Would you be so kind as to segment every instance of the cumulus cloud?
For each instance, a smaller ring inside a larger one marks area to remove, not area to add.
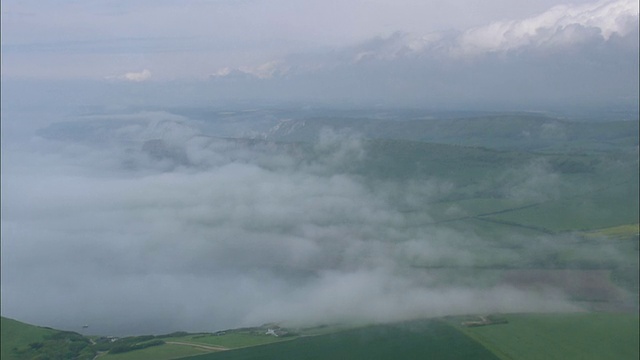
[[[238,79],[221,83],[220,89],[228,96],[271,96],[278,98],[338,101],[345,99],[372,101],[391,104],[406,103],[428,106],[497,106],[511,109],[552,106],[569,103],[576,106],[621,104],[630,108],[637,108],[638,42],[638,3],[630,0],[611,0],[571,5],[559,5],[537,15],[516,20],[496,21],[464,30],[453,30],[425,33],[393,32],[389,35],[381,35],[354,45],[313,52],[292,54],[258,66],[243,66],[223,68],[213,75],[212,79]]]
[[[592,38],[600,38],[607,41],[612,35],[624,36],[633,31],[638,18],[638,2],[631,0],[605,0],[587,4],[575,5],[558,5],[539,15],[526,19],[494,22],[486,26],[477,27],[467,30],[461,34],[454,49],[455,54],[475,54],[493,51],[505,51],[527,46],[563,45],[575,43],[580,43]]]
[[[575,5],[558,5],[538,15],[518,20],[495,21],[488,24],[459,31],[437,32],[423,34],[417,33],[397,32],[385,37],[379,37],[352,47],[348,58],[357,63],[369,59],[395,60],[399,58],[440,56],[459,58],[499,52],[506,52],[520,49],[565,47],[593,41],[608,41],[612,36],[623,37],[637,31],[638,15],[638,2],[631,0],[605,0],[591,3]]]

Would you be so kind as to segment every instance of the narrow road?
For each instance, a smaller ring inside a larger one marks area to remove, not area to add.
[[[109,352],[105,351],[99,351],[99,353],[98,351],[93,359],[94,360],[95,360],[102,356],[107,354]]]
[[[190,346],[214,351],[220,351],[229,350],[229,348],[227,348],[219,346],[212,346],[208,345],[191,343],[183,342],[167,341],[166,344],[182,345],[186,346]]]

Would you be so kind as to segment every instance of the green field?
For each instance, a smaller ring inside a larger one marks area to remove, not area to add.
[[[491,219],[529,226],[537,226],[554,232],[576,230],[593,230],[630,224],[637,222],[639,214],[638,209],[638,185],[637,178],[624,183],[614,185],[608,188],[578,197],[564,198],[546,202],[537,206],[512,211],[490,216]]]
[[[235,333],[221,335],[207,334],[193,334],[171,337],[161,337],[167,341],[236,348],[224,351],[171,343],[118,354],[100,354],[99,358],[106,360],[152,360],[191,359],[195,360],[254,359],[397,359],[431,358],[439,359],[568,360],[614,359],[618,360],[637,359],[639,355],[640,319],[637,314],[609,313],[564,313],[560,314],[510,314],[498,316],[508,323],[474,327],[463,326],[462,321],[477,320],[479,316],[453,316],[442,319],[418,320],[361,327],[347,330],[340,330],[341,326],[304,330],[303,334],[322,333],[318,335],[302,335],[285,341],[269,336],[243,334],[243,329],[229,330]],[[49,356],[44,353],[28,353],[16,354],[14,349],[22,349],[37,341],[44,341],[54,335],[65,332],[33,326],[2,317],[2,359],[66,359],[64,353],[55,354],[50,351],[55,347],[49,345]],[[85,356],[79,358],[90,359],[94,356],[87,351]]]
[[[447,359],[497,359],[493,354],[451,326],[443,322],[435,320],[422,320],[386,325],[378,325],[324,335],[301,337],[291,341],[202,355],[188,358],[194,360],[253,359],[259,360],[276,359],[412,359],[420,358]]]
[[[638,234],[640,234],[640,224],[636,223],[610,227],[596,230],[584,233],[584,236],[597,238],[601,237],[618,240],[638,240]]]
[[[102,360],[168,360],[182,358],[189,356],[206,353],[211,351],[195,347],[181,345],[165,344],[160,346],[156,346],[144,349],[118,354],[108,354],[98,357]]]
[[[608,359],[623,360],[639,359],[639,319],[637,315],[604,313],[576,313],[574,314],[523,314],[506,316],[509,324],[504,324],[476,327],[464,327],[456,323],[457,328],[486,347],[503,360],[519,359],[524,360],[597,360]]]
[[[260,335],[239,332],[239,330],[222,335],[193,335],[184,337],[170,338],[166,339],[166,341],[176,341],[229,348],[236,348],[266,344],[280,341],[287,338],[280,338],[269,335],[259,334]]]
[[[14,353],[13,349],[17,349],[26,348],[31,343],[44,340],[46,336],[54,335],[57,332],[54,330],[30,325],[8,318],[2,317],[1,319],[0,334],[2,339],[0,357],[3,359],[18,359]]]
[[[1,317],[0,349],[0,356],[3,360],[22,359],[52,359],[50,360],[74,358],[80,360],[93,358],[94,354],[89,345],[91,341],[79,334],[40,327],[28,324],[5,317]]]

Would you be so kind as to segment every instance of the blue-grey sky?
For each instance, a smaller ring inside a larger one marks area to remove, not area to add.
[[[606,39],[613,33],[625,34],[633,29],[630,18],[638,17],[638,3],[634,0],[595,1],[589,0],[544,0],[534,1],[490,0],[486,1],[464,0],[447,1],[439,0],[305,0],[244,0],[126,1],[118,0],[85,2],[68,0],[46,1],[29,0],[25,1],[7,0],[2,3],[2,76],[59,79],[77,78],[134,80],[205,79],[212,74],[224,74],[227,69],[239,68],[262,77],[269,76],[268,65],[286,60],[291,54],[332,52],[380,37],[384,38],[398,32],[412,35],[416,46],[428,39],[439,38],[443,33],[456,32],[452,52],[462,57],[483,52],[522,47],[541,34],[575,26],[599,29]],[[566,42],[578,41],[579,34],[564,34]]]

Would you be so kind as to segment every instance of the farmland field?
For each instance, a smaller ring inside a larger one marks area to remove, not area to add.
[[[489,349],[501,359],[542,360],[562,360],[639,359],[639,321],[637,315],[604,313],[575,313],[573,314],[523,314],[506,316],[508,324],[474,327],[464,327],[457,324],[457,328]]]
[[[216,353],[212,353],[188,358],[195,360],[253,359],[260,360],[289,358],[289,359],[397,359],[432,358],[439,359],[469,359],[488,360],[497,359],[493,354],[448,324],[435,320],[422,320],[386,325],[378,325],[324,335],[301,337],[294,340],[272,344]]]
[[[541,227],[553,231],[586,230],[593,230],[635,223],[638,219],[638,180],[636,178],[620,184],[614,185],[609,188],[583,196],[547,202],[538,206],[513,211],[491,216],[489,218],[518,224]]]
[[[237,348],[260,345],[280,341],[283,339],[268,335],[264,335],[264,331],[260,335],[254,334],[244,333],[238,330],[222,335],[205,334],[195,335],[191,335],[183,337],[168,338],[164,341],[171,342],[169,341],[184,342],[218,347],[231,348]]]
[[[165,345],[156,346],[134,351],[116,354],[108,354],[98,357],[102,360],[166,360],[182,358],[184,357],[201,354],[209,352],[209,350],[189,346],[169,344],[163,344]]]

